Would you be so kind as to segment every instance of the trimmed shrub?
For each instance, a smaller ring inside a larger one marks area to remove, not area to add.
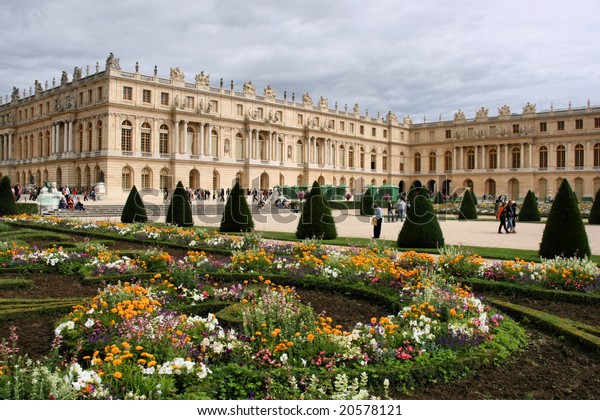
[[[582,257],[591,255],[587,234],[584,226],[576,197],[566,179],[564,179],[556,195],[547,220],[540,245],[539,254],[542,258],[552,259],[558,256],[584,258]]]
[[[590,224],[600,224],[600,188],[596,193],[590,213],[588,220],[589,225]]]
[[[174,192],[170,203],[168,209],[166,220],[166,222],[182,227],[187,227],[194,226],[191,207],[188,194],[181,181],[179,181]]]
[[[367,189],[365,193],[363,195],[361,201],[360,211],[360,215],[367,216],[371,216],[375,213],[373,208],[374,202],[373,197],[371,193],[371,189]]]
[[[410,199],[407,217],[399,233],[397,242],[397,246],[403,248],[439,248],[444,246],[444,239],[443,234],[431,202],[426,188],[419,188],[413,193],[409,195]]]
[[[10,180],[8,176],[4,176],[0,181],[0,216],[11,215],[16,214],[16,200],[13,192],[11,188],[11,184]]]
[[[40,212],[40,206],[34,202],[27,202],[29,203],[22,202],[18,202],[17,201],[16,206],[15,214],[17,214],[38,215]]]
[[[441,192],[442,191],[438,191],[436,195],[435,196],[434,200],[434,204],[443,204],[445,201]]]
[[[518,221],[540,221],[541,217],[537,202],[537,199],[534,193],[529,189],[520,210],[518,214]]]
[[[460,220],[474,220],[478,218],[476,204],[474,200],[474,193],[467,189],[463,195],[461,206],[459,212],[459,216],[458,214]]]
[[[237,181],[229,196],[225,206],[223,215],[220,226],[220,232],[245,232],[253,230],[254,226],[251,210],[248,205],[245,193],[240,187]]]
[[[139,194],[137,189],[134,184],[131,190],[124,207],[122,211],[121,220],[122,223],[134,223],[139,222],[143,223],[147,222],[147,215],[145,207],[140,195]]]
[[[310,238],[331,239],[337,238],[337,230],[328,204],[328,200],[323,196],[322,191],[317,181],[315,181],[305,202],[298,224],[296,232],[296,237],[300,239]]]

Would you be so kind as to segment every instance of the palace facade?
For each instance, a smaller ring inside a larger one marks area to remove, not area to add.
[[[166,187],[171,190],[180,179],[185,186],[212,190],[231,187],[237,178],[244,188],[268,189],[277,186],[309,185],[316,180],[322,185],[346,185],[350,193],[360,193],[366,185],[396,185],[404,192],[413,184],[448,194],[471,187],[478,196],[505,194],[514,199],[523,198],[529,189],[542,198],[555,193],[563,179],[567,179],[580,199],[594,196],[600,185],[600,106],[538,112],[533,104],[526,104],[521,113],[514,113],[506,106],[499,108],[497,116],[489,116],[486,108],[479,109],[474,118],[468,118],[459,110],[452,121],[414,123],[408,115],[400,121],[391,111],[384,118],[361,115],[357,104],[351,110],[332,107],[323,96],[315,103],[308,93],[298,98],[285,92],[278,98],[270,85],[258,96],[252,82],[245,83],[240,91],[236,91],[232,80],[225,88],[222,78],[217,87],[210,86],[208,74],[199,73],[191,84],[177,67],[171,69],[169,78],[143,74],[121,70],[119,62],[111,53],[103,70],[97,63],[95,70],[75,68],[71,81],[65,71],[60,81],[43,86],[36,80],[34,88],[22,94],[16,88],[0,107],[0,176],[8,175],[13,184],[42,186],[44,180],[85,190],[104,180],[108,198],[125,198],[134,184],[140,191],[155,192]]]

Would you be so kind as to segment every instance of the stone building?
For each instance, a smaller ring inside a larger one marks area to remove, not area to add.
[[[198,73],[190,83],[179,68],[171,68],[169,78],[158,77],[156,66],[153,75],[141,75],[137,64],[134,72],[121,70],[119,60],[110,54],[103,69],[97,63],[95,71],[75,67],[71,81],[65,71],[60,80],[43,86],[36,80],[34,89],[21,93],[15,88],[0,107],[0,175],[8,175],[13,183],[42,185],[44,180],[84,190],[104,180],[108,198],[125,198],[134,184],[141,192],[156,193],[166,187],[171,190],[180,179],[186,186],[211,190],[231,187],[237,178],[244,188],[269,189],[275,186],[311,185],[315,180],[324,185],[345,185],[350,193],[361,193],[365,185],[396,185],[405,191],[413,184],[427,186],[431,191],[449,194],[471,187],[478,196],[504,194],[516,199],[522,198],[530,188],[541,198],[553,193],[564,177],[568,179],[579,197],[592,197],[600,187],[600,108],[591,106],[538,112],[534,105],[526,104],[520,114],[515,114],[506,106],[498,109],[498,116],[489,116],[486,108],[480,109],[472,120],[459,110],[452,121],[413,123],[409,115],[401,121],[390,111],[384,118],[361,115],[358,103],[352,109],[331,107],[327,98],[322,97],[315,103],[309,93],[296,97],[285,92],[278,97],[273,87],[267,86],[260,96],[250,80],[237,91],[232,80],[226,87],[222,79],[214,86],[205,72]]]

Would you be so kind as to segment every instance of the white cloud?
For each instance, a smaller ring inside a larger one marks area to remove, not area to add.
[[[359,104],[362,114],[368,108],[370,116],[384,115],[390,110],[401,116],[411,114],[414,120],[448,118],[460,107],[471,117],[483,105],[494,115],[498,106],[508,103],[517,113],[526,102],[538,103],[538,109],[554,107],[581,106],[599,90],[598,67],[599,29],[595,18],[599,8],[594,0],[562,2],[504,0],[500,2],[442,1],[351,0],[341,1],[237,1],[231,0],[117,1],[29,0],[25,2],[5,1],[0,6],[0,19],[4,24],[3,39],[0,45],[0,95],[10,95],[13,86],[28,90],[34,81],[59,80],[64,69],[71,78],[74,66],[94,68],[97,61],[102,68],[109,51],[119,57],[123,69],[132,71],[138,61],[142,73],[151,74],[156,64],[161,77],[168,77],[170,67],[180,66],[189,81],[202,70],[211,75],[211,84],[217,85],[222,77],[227,87],[232,79],[239,91],[244,81],[252,80],[259,92],[270,83],[276,90],[278,97],[294,92],[297,100],[307,91],[315,100],[322,96],[328,97],[330,107]]]

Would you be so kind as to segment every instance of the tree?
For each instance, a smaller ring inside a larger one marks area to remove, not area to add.
[[[474,197],[473,193],[468,189],[463,195],[461,206],[459,212],[459,220],[473,220],[477,219],[478,215],[477,214],[477,210],[475,202],[473,201]]]
[[[253,230],[254,226],[251,210],[248,205],[244,191],[239,185],[237,181],[229,196],[225,206],[220,226],[220,232],[245,232]]]
[[[166,218],[166,222],[182,227],[189,227],[194,225],[191,207],[188,194],[181,181],[179,181],[174,192],[169,206]]]
[[[302,210],[296,232],[296,237],[300,239],[310,238],[333,239],[337,238],[337,232],[335,224],[328,201],[324,195],[317,181],[315,181],[312,186]]]
[[[134,184],[131,190],[124,207],[122,211],[121,222],[126,223],[134,223],[138,222],[143,223],[147,222],[147,215],[145,207],[140,195],[139,194],[137,189]]]
[[[373,205],[374,205],[373,197],[370,188],[367,188],[366,192],[363,195],[361,200],[360,215],[367,216],[372,216],[374,213]]]
[[[557,256],[572,257],[582,258],[591,255],[588,238],[578,205],[577,199],[566,179],[564,179],[560,186],[553,203],[545,226],[539,251],[540,257],[551,259]]]
[[[16,206],[16,202],[14,194],[11,188],[11,182],[8,176],[4,176],[0,181],[0,216],[13,215],[17,213]]]
[[[589,225],[590,224],[600,224],[600,188],[596,193],[590,213],[588,220]]]
[[[428,196],[428,190],[425,188],[418,188],[417,191],[409,195],[411,199],[406,219],[399,233],[397,243],[398,247],[405,248],[438,248],[444,246],[444,239],[443,234],[431,202]]]
[[[521,208],[518,213],[518,221],[540,221],[541,217],[540,212],[538,206],[537,199],[534,193],[530,189],[527,193]]]

